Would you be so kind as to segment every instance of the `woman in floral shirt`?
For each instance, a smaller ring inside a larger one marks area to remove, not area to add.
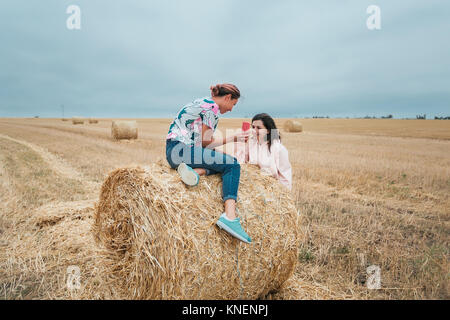
[[[219,115],[231,111],[240,97],[240,91],[234,84],[219,84],[211,87],[211,97],[200,98],[186,105],[180,110],[170,126],[166,143],[166,158],[172,168],[177,169],[182,181],[189,186],[194,186],[198,184],[201,175],[221,173],[223,182],[223,198],[225,210],[216,223],[218,226],[244,242],[250,243],[251,239],[242,228],[240,221],[236,216],[235,209],[240,176],[240,166],[236,158],[214,150],[215,147],[231,142],[242,141],[248,139],[249,133],[241,132],[235,135],[221,139],[214,139],[213,135],[219,120]]]

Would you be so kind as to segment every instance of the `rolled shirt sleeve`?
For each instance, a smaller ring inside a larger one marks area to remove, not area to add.
[[[206,109],[200,113],[200,116],[203,124],[214,130],[215,130],[217,119],[213,111],[209,109],[210,110]]]

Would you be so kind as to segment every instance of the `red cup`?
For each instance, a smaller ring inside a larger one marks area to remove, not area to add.
[[[250,129],[251,125],[249,122],[243,122],[242,125],[242,131],[246,131]]]

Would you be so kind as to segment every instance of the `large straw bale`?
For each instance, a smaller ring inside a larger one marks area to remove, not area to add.
[[[144,167],[121,168],[112,172],[103,184],[95,215],[94,231],[98,242],[107,248],[116,261],[111,264],[111,270],[105,273],[120,282],[114,286],[129,291],[122,296],[141,299],[251,299],[262,298],[269,293],[278,290],[295,270],[298,244],[301,231],[298,213],[288,191],[274,178],[262,175],[259,168],[249,165],[242,165],[237,209],[242,225],[254,242],[250,244],[243,243],[218,228],[215,224],[223,209],[223,203],[221,198],[222,184],[220,175],[213,175],[201,178],[199,185],[189,188],[181,182],[175,170],[160,163]]]
[[[77,124],[84,124],[84,119],[80,117],[73,117],[72,120],[72,124],[76,125]]]
[[[138,135],[137,121],[135,121],[114,120],[112,123],[111,133],[113,138],[116,139],[137,139]]]
[[[303,130],[302,124],[300,122],[292,120],[287,120],[284,125],[284,130],[287,132],[302,132]]]
[[[98,120],[93,118],[89,118],[89,122],[90,124],[94,124],[98,123]]]

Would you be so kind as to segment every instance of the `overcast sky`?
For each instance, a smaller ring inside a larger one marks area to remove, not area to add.
[[[301,117],[322,116],[338,117],[393,114],[397,118],[426,113],[428,117],[450,115],[450,1],[424,0],[319,0],[315,1],[211,0],[108,1],[94,0],[50,0],[40,1],[18,0],[0,0],[0,117],[61,117],[63,104],[66,118],[76,115],[90,117],[173,117],[182,106],[196,98],[210,95],[209,85],[226,82],[234,83],[239,87],[243,97],[229,116],[250,116],[266,111],[276,117]],[[69,30],[66,25],[68,5],[77,4],[81,10],[81,30]],[[381,30],[369,30],[366,25],[368,5],[377,4],[381,10]]]

